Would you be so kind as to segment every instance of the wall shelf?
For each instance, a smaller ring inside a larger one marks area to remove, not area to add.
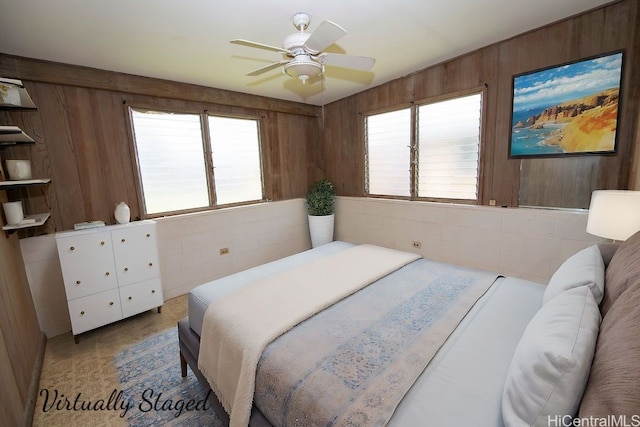
[[[7,146],[12,146],[22,144],[32,144],[36,141],[28,135],[17,126],[0,126],[0,148]]]
[[[6,190],[15,189],[34,186],[47,184],[51,182],[51,178],[45,178],[41,179],[16,180],[0,181],[0,190]]]
[[[14,146],[26,144],[35,144],[35,140],[25,133],[23,130],[16,126],[0,126],[0,150]],[[2,228],[7,236],[17,230],[25,228],[43,226],[50,216],[50,212],[37,214],[27,215],[19,224],[5,224]],[[0,181],[0,190],[10,190],[48,184],[52,180],[49,178],[44,178],[40,179],[14,180]],[[0,165],[2,160],[0,157]]]
[[[32,99],[25,88],[21,80],[8,78],[0,77],[0,92],[3,96],[0,96],[0,110],[33,110],[37,109]]]
[[[32,227],[42,226],[47,220],[50,216],[50,213],[43,213],[37,214],[28,215],[24,218],[22,222],[18,224],[7,224],[1,228],[6,232],[11,232],[20,229]]]

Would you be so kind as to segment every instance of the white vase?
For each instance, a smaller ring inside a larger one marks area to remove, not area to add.
[[[313,248],[333,241],[334,221],[334,214],[323,216],[316,216],[308,215],[310,233],[312,246]]]
[[[114,212],[114,216],[117,223],[121,224],[125,224],[129,223],[130,219],[130,208],[125,202],[121,202],[116,205]]]

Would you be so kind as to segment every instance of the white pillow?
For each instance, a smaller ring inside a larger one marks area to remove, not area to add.
[[[502,413],[505,426],[548,426],[549,419],[576,414],[586,385],[594,353],[601,317],[598,306],[588,285],[568,290],[552,299],[537,312],[528,325],[516,349],[507,374],[502,401]]]
[[[589,286],[593,294],[597,304],[601,303],[604,292],[604,286],[605,268],[601,253],[597,245],[593,245],[578,252],[566,260],[556,271],[552,276],[545,290],[543,297],[543,304],[547,303],[554,297],[566,290],[577,287],[587,285]]]

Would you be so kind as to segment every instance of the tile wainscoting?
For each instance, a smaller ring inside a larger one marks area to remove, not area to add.
[[[473,266],[544,283],[562,261],[575,252],[594,243],[604,241],[585,233],[587,212],[562,211],[518,208],[514,209],[346,197],[338,197],[336,203],[336,225],[335,238],[356,243],[371,243],[419,253],[426,257],[456,264]],[[161,271],[165,300],[184,294],[199,284],[307,249],[311,247],[304,199],[293,200],[252,205],[157,219]],[[30,286],[41,329],[50,337],[69,332],[71,328],[54,236],[50,234],[20,240]],[[412,248],[413,240],[421,243],[421,249]],[[229,254],[220,255],[221,248],[229,248]]]
[[[418,253],[425,257],[454,264],[472,266],[542,283],[546,283],[558,266],[571,255],[581,249],[604,240],[586,233],[588,212],[544,209],[510,208],[404,201],[371,198],[337,197],[335,238],[356,243],[370,243]],[[413,241],[421,242],[421,248],[417,249],[412,246]]]
[[[155,219],[158,225],[158,241],[162,282],[165,300],[184,294],[199,284],[257,265],[293,254],[310,248],[310,239],[308,229],[305,203],[303,199],[286,200]],[[41,330],[51,337],[71,331],[71,326],[54,236],[50,234],[41,236],[21,239],[20,243],[29,283]],[[229,248],[229,254],[220,255],[221,248]]]

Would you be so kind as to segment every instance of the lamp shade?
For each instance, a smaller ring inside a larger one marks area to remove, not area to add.
[[[640,230],[640,191],[616,190],[596,190],[592,194],[586,231],[593,235],[619,241],[624,241],[636,232]]]

